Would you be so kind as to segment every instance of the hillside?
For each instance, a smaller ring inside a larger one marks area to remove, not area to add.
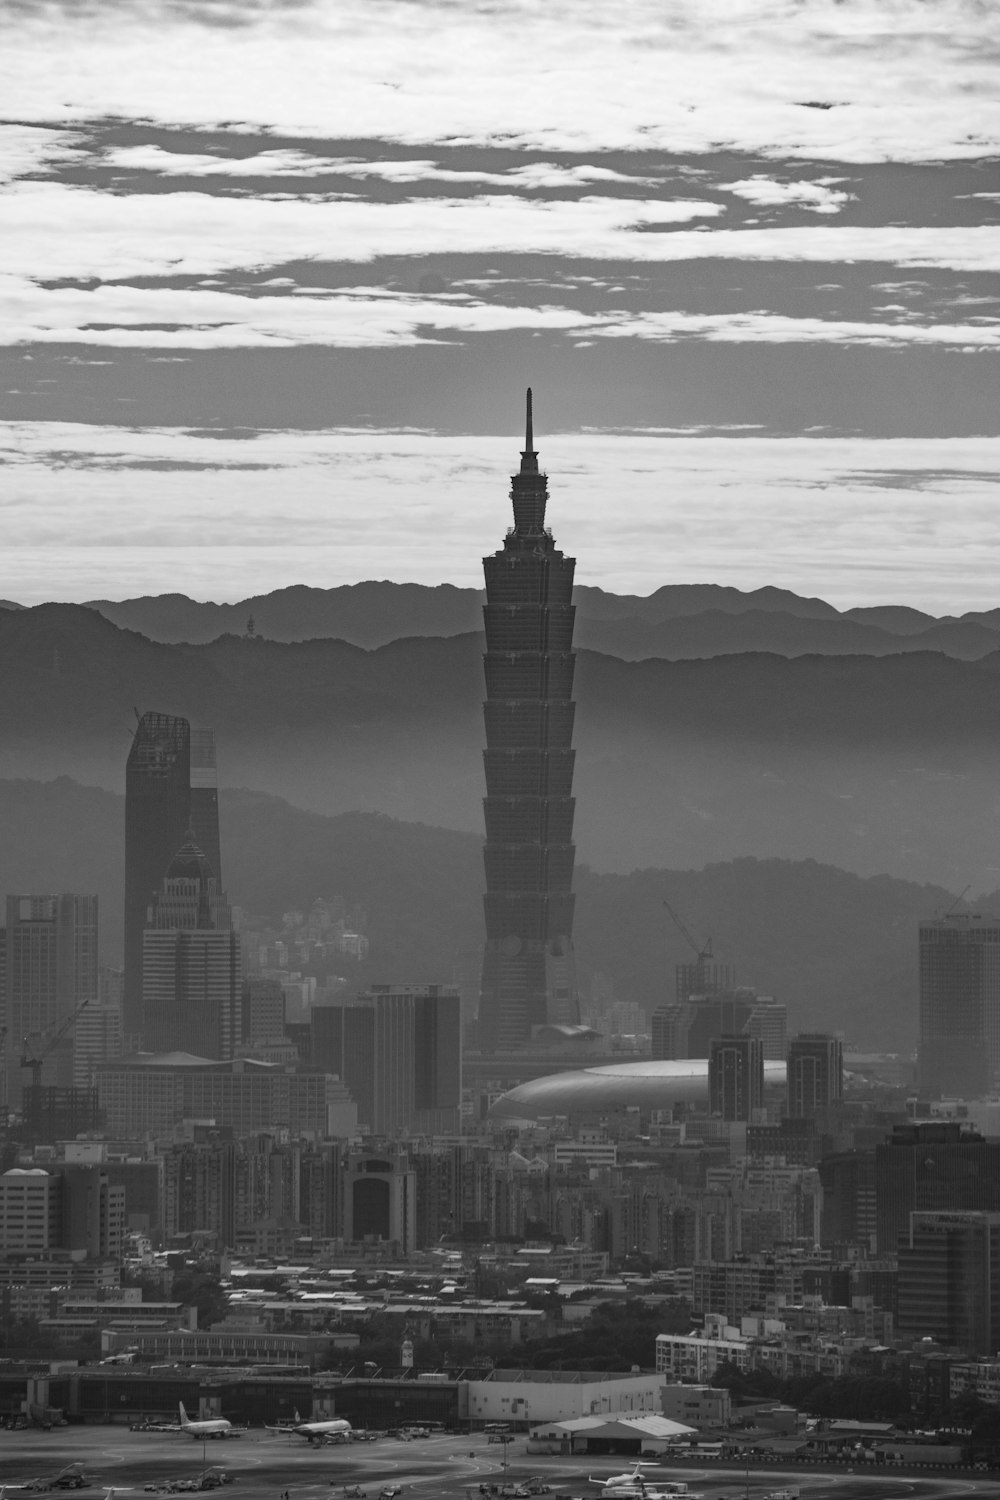
[[[882,655],[915,650],[938,650],[962,659],[976,659],[998,648],[996,612],[940,620],[912,609],[876,607],[839,612],[825,601],[770,587],[745,592],[725,585],[665,585],[648,596],[617,595],[595,587],[577,586],[577,645],[630,660],[653,656],[676,660],[747,651],[771,652],[783,655],[860,653]],[[166,643],[207,643],[226,633],[244,634],[252,617],[257,634],[281,643],[331,637],[371,649],[408,636],[452,636],[481,630],[483,594],[476,589],[370,581],[326,590],[297,585],[230,604],[199,602],[178,593],[118,601],[94,600],[91,605],[115,624]]]
[[[945,891],[881,877],[867,880],[814,862],[741,859],[692,871],[640,870],[624,876],[578,871],[576,935],[581,987],[586,994],[596,972],[611,981],[616,996],[652,1007],[669,995],[674,964],[690,957],[662,907],[665,895],[699,939],[711,933],[717,953],[736,964],[738,979],[787,1001],[793,1027],[836,1027],[859,1046],[903,1049],[913,1043],[916,1020],[916,922],[952,901]],[[336,895],[367,907],[372,953],[368,963],[345,971],[353,982],[449,982],[457,953],[477,953],[482,941],[480,837],[356,812],[333,818],[312,814],[260,793],[230,789],[222,797],[222,832],[230,898],[256,916],[277,916],[289,908]],[[104,960],[118,962],[121,942],[123,798],[64,779],[54,782],[0,781],[0,892],[40,892],[72,889],[100,894]]]
[[[583,651],[576,666],[577,840],[581,858],[598,870],[700,866],[739,857],[814,858],[863,875],[884,873],[959,889],[994,885],[1000,834],[995,746],[1000,742],[999,653],[973,664],[926,652],[880,658],[747,654],[692,661],[627,661]],[[0,692],[10,709],[0,725],[0,776],[73,778],[120,791],[137,708],[176,712],[217,730],[223,784],[249,786],[325,814],[368,811],[478,834],[482,826],[482,645],[475,635],[405,639],[370,652],[334,639],[292,644],[227,636],[204,646],[170,646],[115,627],[95,611],[64,604],[0,613]]]

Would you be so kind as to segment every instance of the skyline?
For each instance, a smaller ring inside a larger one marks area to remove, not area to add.
[[[563,543],[580,558],[580,581],[641,594],[669,582],[772,583],[848,606],[904,602],[940,614],[994,605],[1000,422],[996,273],[1000,265],[1000,115],[990,14],[968,0],[833,3],[735,0],[720,18],[689,0],[633,0],[611,23],[595,5],[451,6],[431,0],[343,5],[119,0],[113,7],[23,3],[0,20],[0,203],[8,231],[0,248],[0,438],[11,561],[0,573],[0,597],[24,603],[175,591],[229,600],[298,582],[331,585],[370,578],[470,584],[491,541],[492,500],[517,432],[521,390],[533,386]],[[427,536],[446,520],[449,552],[435,563]],[[615,493],[616,536],[602,528],[601,500]]]

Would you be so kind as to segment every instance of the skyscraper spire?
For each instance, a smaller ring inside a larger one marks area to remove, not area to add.
[[[579,1023],[572,940],[574,847],[573,840],[573,583],[575,562],[558,550],[545,524],[547,485],[533,448],[532,397],[527,391],[525,444],[520,471],[511,477],[514,523],[499,551],[484,559],[487,602],[484,609],[486,698],[485,903],[486,936],[477,1039],[484,1054],[526,1047],[541,1026]]]
[[[532,389],[528,388],[526,394],[526,417],[525,448],[521,455],[520,473],[538,473],[537,453],[533,447]]]

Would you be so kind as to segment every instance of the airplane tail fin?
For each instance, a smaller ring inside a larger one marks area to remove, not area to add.
[[[182,1426],[188,1425],[189,1419],[183,1402],[179,1402],[179,1410],[180,1422]]]
[[[300,1415],[300,1414],[297,1408],[294,1411],[294,1417],[296,1425],[301,1425],[303,1420]]]

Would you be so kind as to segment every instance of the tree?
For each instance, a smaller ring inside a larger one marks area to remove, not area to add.
[[[186,1266],[175,1274],[171,1289],[171,1299],[197,1307],[199,1328],[210,1328],[225,1315],[227,1300],[217,1275],[203,1269]]]

